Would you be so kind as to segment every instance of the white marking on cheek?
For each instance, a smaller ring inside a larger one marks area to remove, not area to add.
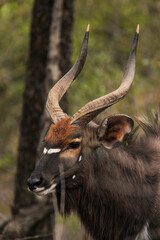
[[[76,177],[76,175],[74,175],[73,174],[72,179],[75,179]]]
[[[46,154],[48,150],[45,148],[44,147],[43,153]]]
[[[82,159],[82,155],[81,155],[78,160],[80,162]]]
[[[48,154],[51,154],[60,152],[62,150],[59,148],[51,148],[49,149],[48,150]]]
[[[44,190],[46,188],[42,187],[38,187],[32,191],[37,192],[39,192]]]
[[[149,225],[147,221],[140,233],[136,236],[136,240],[149,240],[150,238],[148,230]]]

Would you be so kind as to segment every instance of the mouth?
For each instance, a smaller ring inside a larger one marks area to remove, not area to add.
[[[46,195],[50,193],[56,192],[55,191],[55,187],[56,189],[57,184],[51,184],[53,185],[49,185],[48,187],[38,187],[32,191],[34,192],[34,193],[41,196]]]

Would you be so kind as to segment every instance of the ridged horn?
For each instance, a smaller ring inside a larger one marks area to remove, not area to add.
[[[73,80],[78,76],[82,69],[84,65],[86,59],[88,46],[89,32],[89,28],[90,26],[88,24],[86,31],[83,41],[79,56],[76,62],[70,70],[59,80],[49,92],[46,105],[48,112],[52,119],[55,124],[58,119],[68,116],[67,115],[67,114],[63,112],[63,111],[59,105],[59,103],[61,99],[68,89]]]
[[[134,78],[135,73],[136,57],[136,52],[138,40],[139,32],[139,26],[138,24],[136,31],[133,41],[131,49],[127,63],[124,72],[121,84],[118,89],[106,95],[94,100],[90,102],[84,106],[74,114],[72,120],[71,124],[76,124],[82,126],[84,126],[92,120],[100,113],[107,108],[123,99],[129,91],[130,88]]]

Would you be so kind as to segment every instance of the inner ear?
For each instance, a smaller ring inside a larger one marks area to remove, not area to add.
[[[110,149],[116,146],[120,143],[124,142],[127,138],[127,137],[131,132],[133,128],[134,124],[133,120],[129,117],[125,115],[116,115],[108,118],[103,121],[98,130],[98,133],[100,141],[105,147]]]

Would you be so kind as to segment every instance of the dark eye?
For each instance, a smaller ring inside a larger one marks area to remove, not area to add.
[[[75,149],[79,147],[80,146],[80,142],[72,142],[69,144],[69,148]]]

